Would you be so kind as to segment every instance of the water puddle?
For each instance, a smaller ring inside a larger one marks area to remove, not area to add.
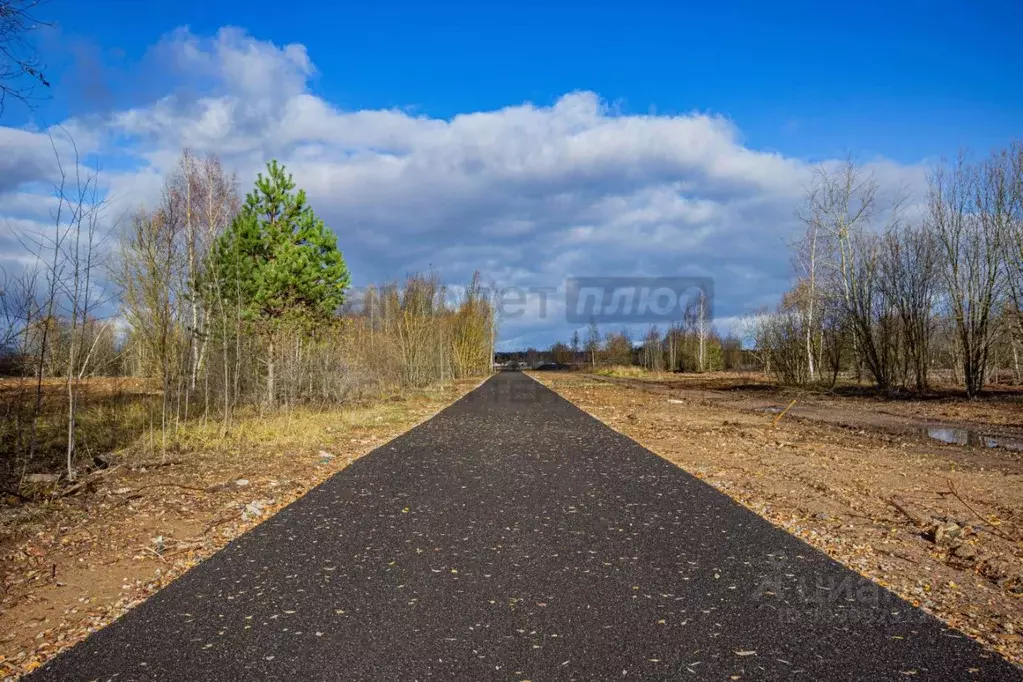
[[[923,431],[930,438],[944,443],[965,446],[975,446],[989,448],[1000,448],[1023,452],[1023,441],[987,435],[969,429],[945,427],[926,427]]]
[[[999,448],[1016,452],[1023,452],[1023,439],[985,434],[971,429],[950,427],[933,426],[920,428],[920,432],[932,439],[947,444],[954,445],[979,447],[991,449]],[[777,415],[785,411],[784,407],[776,405],[752,408],[754,412]]]
[[[784,408],[777,406],[769,406],[767,407],[755,408],[754,411],[762,413],[774,414],[778,414],[782,412]]]

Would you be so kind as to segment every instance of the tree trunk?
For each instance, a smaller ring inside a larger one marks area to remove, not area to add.
[[[276,394],[275,377],[275,362],[274,358],[275,346],[272,335],[269,339],[268,349],[267,372],[267,404],[270,408],[274,407]]]
[[[1018,345],[1014,337],[1010,341],[1012,350],[1014,373],[1014,383],[1019,384],[1021,380],[1021,370],[1018,349]]]

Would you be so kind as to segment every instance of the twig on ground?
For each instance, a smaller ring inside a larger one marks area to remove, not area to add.
[[[947,477],[946,481],[949,488],[949,493],[953,496],[987,526],[991,529],[993,533],[1006,540],[1014,543],[1019,541],[1003,531],[997,526],[986,519],[974,508],[963,499],[956,489],[951,479]]]
[[[920,528],[924,528],[928,526],[928,522],[922,517],[908,507],[905,502],[905,501],[894,496],[888,500],[888,503],[904,515],[916,526]]]
[[[148,484],[135,489],[131,492],[137,493],[143,490],[160,487],[175,487],[186,490],[200,492],[208,492],[208,488],[203,488],[170,482],[162,482],[160,483]]]
[[[204,535],[213,529],[222,524],[232,520],[237,517],[237,510],[232,509],[230,514],[217,519],[216,519],[206,526],[202,533]]]
[[[150,547],[142,547],[142,549],[151,553],[158,558],[161,562],[166,563],[166,559],[157,551]]]
[[[887,550],[875,547],[875,551],[910,563],[919,565],[920,562],[901,553],[889,551]]]
[[[798,399],[793,399],[787,407],[773,420],[772,424],[772,428],[775,428],[780,421],[790,409],[794,406]]]
[[[166,553],[163,556],[167,558],[173,557],[190,551],[201,549],[207,546],[207,542],[203,541],[198,542],[194,542],[180,543],[176,546],[175,551]]]
[[[81,481],[58,493],[54,496],[58,499],[70,496],[91,485],[97,480],[106,476],[119,469],[122,465],[117,465],[94,473]]]
[[[178,459],[174,460],[161,461],[147,462],[137,462],[130,467],[132,471],[143,469],[150,470],[184,463],[184,460]]]
[[[139,499],[144,496],[140,494],[133,494],[128,495],[123,499],[111,508],[116,509],[126,505],[130,502],[134,500]]]
[[[131,490],[129,494],[115,505],[111,508],[116,509],[125,505],[134,500],[139,499],[144,496],[140,493],[143,490],[160,487],[175,487],[191,491],[200,492],[207,492],[207,489],[190,486],[174,483],[167,482],[165,483],[159,483],[151,484],[135,489]]]

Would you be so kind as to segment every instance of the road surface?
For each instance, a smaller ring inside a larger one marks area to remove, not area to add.
[[[924,680],[1023,679],[1020,671],[960,634],[840,565],[586,414],[523,374],[503,372],[425,423],[361,459],[191,571],[133,611],[37,671],[32,680],[297,680],[622,680],[687,679]]]

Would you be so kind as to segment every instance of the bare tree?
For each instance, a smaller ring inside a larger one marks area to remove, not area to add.
[[[182,153],[177,169],[168,176],[165,183],[163,213],[173,221],[181,264],[176,285],[188,315],[183,324],[187,330],[187,372],[181,379],[183,386],[183,418],[188,419],[193,394],[197,391],[200,375],[205,379],[205,413],[209,412],[209,395],[208,376],[203,372],[213,331],[210,327],[215,308],[223,309],[223,293],[220,289],[219,273],[206,272],[219,264],[207,257],[214,241],[228,226],[238,211],[239,203],[236,178],[223,170],[219,158],[212,154],[199,158],[186,149]]]
[[[32,347],[35,378],[35,395],[31,411],[26,461],[34,461],[39,443],[38,430],[43,404],[44,378],[63,374],[67,409],[65,465],[68,478],[74,478],[77,447],[77,416],[80,385],[90,371],[95,349],[102,338],[107,338],[105,326],[94,318],[95,311],[102,303],[94,274],[100,265],[101,248],[104,238],[100,222],[105,202],[99,198],[98,173],[85,167],[73,139],[68,136],[67,145],[73,157],[73,166],[66,166],[51,135],[58,181],[54,187],[53,229],[19,236],[21,242],[35,258],[37,268],[42,270],[45,282],[31,311],[32,320],[27,320],[25,331],[33,337],[25,349]]]
[[[435,338],[438,330],[431,322],[439,302],[440,284],[436,274],[426,275],[414,275],[409,277],[402,289],[395,285],[387,287],[384,293],[385,313],[391,335],[396,340],[401,360],[401,371],[403,384],[409,386],[422,386],[429,382],[432,375],[431,366],[438,367],[434,363],[437,359]]]
[[[642,352],[643,350],[643,363],[646,369],[653,371],[660,371],[662,368],[663,354],[661,344],[661,337],[660,332],[656,325],[651,325],[643,341]]]
[[[94,274],[99,265],[99,250],[103,238],[98,229],[104,202],[98,198],[97,173],[85,173],[78,157],[77,148],[72,141],[75,157],[75,175],[74,194],[59,197],[68,205],[70,217],[68,247],[65,257],[70,271],[67,294],[71,327],[66,387],[68,400],[67,447],[67,474],[69,479],[75,479],[75,458],[77,450],[76,425],[80,383],[89,365],[94,345],[87,348],[85,332],[88,328],[90,315],[99,303],[96,296]],[[58,156],[59,171],[63,177],[65,172]]]
[[[73,218],[65,223],[70,207],[67,201],[68,193],[68,177],[61,166],[58,183],[54,187],[54,196],[57,201],[52,216],[54,228],[50,233],[41,232],[18,237],[22,244],[43,266],[45,274],[45,288],[39,303],[36,323],[39,329],[35,345],[37,350],[34,357],[35,379],[34,397],[31,414],[26,462],[35,460],[38,443],[38,427],[43,404],[44,380],[50,348],[50,335],[57,330],[58,297],[64,287],[64,245],[70,234]],[[50,142],[59,168],[60,156],[55,142],[51,135]]]
[[[854,237],[869,228],[878,211],[878,184],[874,176],[857,167],[849,157],[838,167],[833,169],[823,166],[817,169],[811,187],[806,194],[805,206],[800,213],[802,220],[813,227],[813,239],[815,255],[814,282],[814,296],[811,300],[815,301],[821,274],[819,267],[824,266],[829,280],[827,284],[845,305],[846,310],[852,309],[855,278]],[[824,256],[823,262],[817,264],[816,257]],[[857,347],[857,369],[859,365],[858,342]]]
[[[193,392],[205,357],[209,311],[204,309],[205,299],[196,294],[200,289],[209,250],[213,241],[230,223],[237,211],[239,202],[235,177],[224,172],[218,157],[212,154],[199,158],[186,148],[179,161],[177,169],[168,176],[165,183],[163,212],[176,221],[175,231],[182,242],[181,288],[187,301],[188,312],[189,352],[188,386]]]
[[[475,272],[452,318],[453,323],[450,337],[453,353],[453,368],[456,377],[474,376],[486,372],[490,364],[490,303],[483,285],[482,274]]]
[[[743,333],[752,344],[755,354],[760,357],[763,369],[783,384],[792,385],[803,385],[809,381],[808,368],[803,341],[802,325],[805,317],[800,313],[799,290],[787,292],[782,298],[775,311],[757,311],[745,317]]]
[[[45,76],[36,51],[28,38],[28,34],[40,27],[45,25],[34,17],[33,12],[41,4],[41,0],[0,0],[0,114],[2,116],[8,97],[25,102],[30,99],[38,86],[49,87],[49,83]]]
[[[1002,267],[1003,247],[1010,220],[1009,202],[1011,193],[1004,152],[979,166],[970,166],[962,155],[950,167],[942,166],[935,170],[930,181],[929,206],[930,225],[940,246],[944,298],[954,324],[963,380],[968,396],[973,397],[983,388],[991,343],[992,313],[1002,289]]]
[[[802,313],[804,317],[804,337],[810,382],[816,379],[819,349],[816,331],[820,324],[818,317],[819,300],[821,296],[818,274],[825,244],[824,226],[828,216],[823,203],[819,200],[822,190],[818,184],[806,190],[804,207],[797,211],[797,217],[805,224],[805,229],[801,237],[793,246],[795,250],[795,260],[800,277],[805,283],[805,291],[801,302]]]
[[[818,169],[799,216],[807,227],[806,236],[798,243],[797,262],[801,264],[804,277],[800,282],[803,292],[798,302],[805,321],[803,336],[810,377],[816,374],[817,354],[823,346],[823,328],[817,313],[826,298],[837,302],[845,323],[833,326],[832,331],[846,329],[851,333],[858,380],[861,367],[865,365],[879,388],[886,390],[891,388],[897,368],[898,330],[887,288],[882,285],[883,264],[880,232],[894,230],[902,218],[904,201],[902,195],[895,195],[889,204],[882,199],[876,177],[847,160],[836,168],[822,167]]]
[[[1005,160],[1005,171],[1008,175],[1004,248],[1005,248],[1006,281],[1011,304],[1007,313],[1011,336],[1010,341],[1017,383],[1021,380],[1020,353],[1019,347],[1023,344],[1023,141],[1018,141],[1009,146]]]
[[[175,249],[176,242],[173,222],[161,211],[150,214],[141,209],[133,215],[121,242],[120,259],[113,276],[121,288],[122,309],[143,358],[141,373],[145,376],[159,376],[162,390],[161,431],[165,443],[172,383],[178,374],[180,335],[178,301],[175,295],[175,281],[178,276],[179,259]]]
[[[24,356],[31,328],[35,321],[38,268],[33,265],[17,275],[11,275],[0,264],[0,351],[6,355],[15,355],[19,364]]]
[[[761,343],[763,320],[770,315],[769,309],[764,308],[745,311],[734,324],[733,331],[756,364],[764,371],[769,373],[769,354],[766,348]]]
[[[705,291],[701,289],[688,303],[685,313],[686,323],[692,331],[696,342],[696,362],[698,371],[703,372],[707,367],[706,347],[708,338],[712,330],[710,316],[710,303]]]
[[[898,368],[898,322],[893,303],[883,282],[882,238],[873,232],[861,231],[853,235],[849,241],[848,297],[843,312],[853,333],[857,354],[872,376],[877,387],[883,391],[890,391],[894,385]]]
[[[600,351],[600,342],[601,336],[595,319],[591,318],[588,324],[587,335],[585,342],[585,350],[586,354],[589,358],[591,369],[597,367],[598,355]]]
[[[165,443],[170,419],[175,427],[190,417],[192,400],[201,379],[204,397],[204,418],[210,414],[211,378],[205,367],[210,340],[216,335],[221,349],[221,387],[225,427],[230,418],[233,391],[230,383],[232,344],[240,345],[239,321],[229,292],[224,292],[216,261],[207,257],[213,240],[225,229],[237,211],[238,202],[235,179],[224,172],[216,156],[196,157],[185,149],[176,169],[166,178],[161,203],[154,212],[136,211],[122,237],[120,257],[113,274],[121,289],[122,306],[140,361],[139,371],[147,376],[159,376],[162,385],[161,432]]]
[[[604,359],[607,365],[614,366],[628,365],[632,364],[633,354],[633,348],[631,338],[628,329],[624,326],[617,332],[608,332],[605,337],[604,341],[603,352]]]
[[[666,347],[666,364],[668,371],[673,372],[678,369],[681,356],[681,349],[684,336],[684,330],[681,323],[676,322],[669,326],[664,338],[664,342]]]
[[[912,375],[917,389],[922,391],[928,388],[928,366],[938,280],[938,254],[936,241],[924,224],[913,224],[893,228],[884,235],[882,247],[882,274],[886,300],[897,309],[901,322],[903,376]]]

